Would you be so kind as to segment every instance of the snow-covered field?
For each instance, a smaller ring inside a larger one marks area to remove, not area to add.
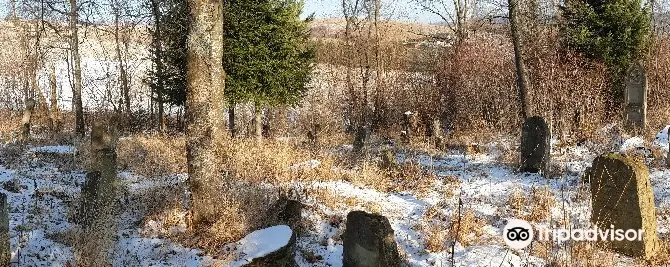
[[[353,210],[364,210],[381,213],[389,219],[401,252],[412,266],[451,266],[451,249],[440,251],[428,251],[426,243],[430,233],[426,231],[428,213],[437,214],[450,219],[444,221],[445,226],[459,211],[459,198],[463,204],[461,210],[471,210],[482,223],[481,231],[470,238],[471,242],[465,246],[459,243],[454,244],[453,259],[457,266],[545,266],[549,261],[530,254],[530,250],[518,251],[509,250],[502,241],[501,231],[508,219],[514,218],[507,204],[512,192],[520,192],[522,196],[530,196],[534,190],[545,188],[554,195],[556,203],[551,210],[549,219],[538,223],[543,226],[567,220],[574,227],[589,227],[590,199],[581,186],[581,175],[597,155],[587,146],[556,147],[552,152],[552,161],[561,171],[556,178],[546,179],[534,174],[518,173],[513,167],[499,163],[499,152],[494,148],[510,144],[486,144],[487,152],[471,155],[456,153],[410,156],[398,153],[397,160],[417,162],[437,176],[426,176],[428,188],[415,192],[382,192],[343,181],[305,183],[295,182],[295,186],[309,192],[322,192],[322,194],[307,194],[304,200],[306,207],[301,214],[311,228],[298,238],[296,260],[300,266],[342,266],[342,242],[340,237],[344,223],[337,221]],[[21,157],[21,162],[12,169],[0,165],[0,192],[7,194],[10,208],[10,222],[12,261],[20,266],[66,266],[73,258],[73,249],[63,241],[74,226],[68,222],[69,205],[78,198],[85,176],[82,170],[71,171],[58,168],[57,160],[74,157],[75,149],[69,146],[29,147]],[[213,259],[197,249],[186,248],[165,238],[148,238],[140,223],[142,216],[132,210],[123,210],[118,218],[115,247],[112,252],[113,266],[186,266],[239,265],[243,258],[228,262]],[[187,176],[183,174],[176,174],[159,181],[128,172],[120,172],[119,176],[129,195],[140,194],[154,188],[183,182]],[[667,210],[670,206],[670,169],[651,167],[650,172],[657,210]],[[236,244],[247,256],[258,252],[253,244],[260,246],[278,245],[269,241],[291,235],[278,226],[277,230],[249,236]],[[670,218],[657,211],[659,233],[663,238],[670,230]],[[667,153],[667,127],[650,144]],[[623,149],[635,149],[644,143],[642,139],[635,137],[625,139],[619,147]],[[633,264],[636,260],[614,254],[614,265],[625,266]],[[553,258],[567,260],[571,255],[561,250],[562,244],[555,244]],[[319,165],[314,159],[295,168],[312,168]],[[324,193],[332,197],[332,203],[324,202]]]

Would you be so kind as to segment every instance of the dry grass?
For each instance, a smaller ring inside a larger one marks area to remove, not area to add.
[[[5,110],[0,110],[0,143],[7,143],[10,141],[15,140],[18,136],[19,131],[20,133],[21,114],[17,112]]]
[[[433,252],[446,251],[454,240],[466,247],[477,243],[479,237],[483,235],[483,228],[487,224],[484,220],[476,215],[472,209],[465,209],[459,218],[458,211],[454,212],[453,216],[448,216],[442,212],[443,205],[438,204],[427,210],[422,220],[421,230],[422,236],[425,241],[426,249]]]
[[[565,245],[559,249],[567,253],[566,257],[562,257],[563,253],[556,253],[553,246],[554,244],[550,242],[542,242],[534,246],[533,249],[532,254],[547,261],[548,266],[563,267],[604,267],[615,266],[616,260],[615,253],[608,250],[604,249],[604,244],[600,242],[590,242],[584,241],[582,242],[575,242],[569,245]]]
[[[171,137],[156,135],[154,136],[132,136],[120,140],[117,146],[118,164],[119,168],[123,169],[127,169],[147,177],[158,177],[175,173],[187,173],[185,141],[184,137]]]
[[[529,195],[516,188],[510,195],[507,201],[505,210],[511,211],[517,218],[533,222],[542,222],[550,220],[551,215],[551,211],[557,204],[554,193],[546,187],[538,188],[533,187]]]

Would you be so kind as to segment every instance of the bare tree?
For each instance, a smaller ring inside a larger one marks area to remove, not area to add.
[[[53,132],[60,131],[61,126],[60,113],[58,105],[57,81],[56,80],[55,66],[51,64],[50,71],[50,96],[51,94],[50,105],[51,109],[50,116],[50,127]]]
[[[522,50],[521,43],[518,6],[517,0],[508,0],[509,12],[509,16],[514,50],[517,81],[517,87],[521,109],[520,110],[520,117],[524,120],[529,116],[530,112],[528,103],[529,83],[527,75],[527,69],[525,65]]]
[[[187,99],[186,104],[187,131],[187,153],[189,180],[189,186],[191,190],[191,224],[198,223],[207,217],[206,209],[210,200],[204,187],[207,182],[218,178],[214,147],[215,138],[221,136],[225,130],[223,109],[224,105],[224,81],[225,75],[222,62],[223,56],[223,24],[222,1],[218,0],[203,1],[195,0],[188,0],[191,16],[188,41]]]
[[[154,46],[156,59],[156,64],[157,88],[155,89],[158,107],[158,122],[160,131],[163,132],[165,131],[164,111],[164,99],[163,94],[165,89],[163,68],[164,70],[163,62],[161,38],[160,16],[161,16],[159,5],[157,0],[151,0],[151,4],[154,21]]]
[[[73,97],[73,106],[75,113],[75,133],[80,136],[85,136],[85,132],[82,97],[82,84],[81,61],[79,46],[78,30],[79,18],[79,8],[77,0],[69,0],[70,9],[69,14],[70,42],[71,55],[73,63],[73,74],[74,78]]]
[[[15,20],[18,19],[17,12],[16,13],[17,7],[17,5],[16,0],[11,0],[11,4],[10,8],[11,8],[9,17],[11,20]]]
[[[460,42],[466,39],[468,34],[467,26],[469,18],[474,14],[473,10],[476,6],[477,0],[455,0],[451,1],[439,0],[414,0],[423,10],[438,16],[455,34],[456,38],[456,42]]]
[[[131,103],[129,89],[129,83],[127,75],[126,63],[122,55],[121,45],[123,41],[127,46],[127,40],[122,40],[120,29],[120,21],[122,14],[123,9],[121,1],[117,0],[111,0],[110,6],[111,5],[114,16],[114,26],[115,50],[118,64],[119,74],[119,78],[120,92],[123,99],[123,104],[125,104],[125,111],[128,116],[130,116],[131,110]]]
[[[353,46],[353,35],[359,26],[358,17],[362,11],[363,6],[360,0],[342,0],[342,7],[343,15],[346,21],[344,41],[345,41],[345,49],[346,53],[351,53]],[[347,56],[346,59],[346,76],[345,80],[349,97],[349,107],[347,112],[350,123],[348,131],[355,131],[354,129],[359,126],[360,119],[357,115],[360,108],[356,87],[353,80],[354,62],[353,57]]]

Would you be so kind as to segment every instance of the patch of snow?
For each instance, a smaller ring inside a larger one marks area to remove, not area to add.
[[[42,147],[35,147],[30,149],[29,152],[36,153],[47,153],[66,154],[73,154],[76,152],[76,148],[72,146],[44,146]]]
[[[238,248],[240,249],[241,259],[233,262],[232,266],[242,266],[250,262],[254,259],[263,257],[286,246],[290,240],[293,234],[293,232],[289,226],[283,225],[279,225],[252,232],[238,242]]]
[[[527,257],[523,258],[514,254],[512,251],[500,246],[491,245],[487,246],[473,246],[465,248],[461,246],[456,246],[456,250],[454,260],[456,266],[504,266],[508,267],[523,266],[544,266],[545,264],[543,260],[533,257]],[[442,266],[446,266],[448,262],[442,262]],[[439,262],[437,266],[440,266]]]
[[[314,159],[312,160],[296,164],[292,166],[291,167],[292,170],[305,169],[313,169],[319,166],[322,163],[318,160]]]
[[[670,125],[668,125],[663,128],[656,136],[653,142],[653,145],[657,146],[658,148],[666,153],[668,152],[668,130],[670,129]]]
[[[644,138],[641,136],[636,136],[625,140],[622,144],[620,148],[620,152],[624,152],[628,151],[632,149],[643,148],[644,146]]]

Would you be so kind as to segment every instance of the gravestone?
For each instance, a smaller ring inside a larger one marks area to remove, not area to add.
[[[547,124],[543,118],[536,116],[527,119],[523,126],[521,142],[521,171],[534,173],[541,172],[543,175],[547,173],[550,160],[550,141],[551,135]]]
[[[0,266],[9,266],[10,261],[11,259],[10,240],[9,217],[9,213],[7,201],[7,195],[0,193],[0,250]]]
[[[418,122],[416,118],[416,114],[410,111],[408,111],[404,113],[403,131],[401,134],[402,143],[409,144],[413,135],[415,135],[414,131],[418,128]]]
[[[75,249],[76,266],[108,266],[108,256],[107,251],[113,244],[114,219],[112,217],[115,210],[115,202],[118,186],[116,167],[116,154],[115,150],[118,139],[118,133],[115,126],[96,123],[92,126],[91,141],[92,170],[87,174],[86,179],[81,191],[80,202],[77,219],[77,223],[81,226],[81,234]]]
[[[24,113],[22,119],[22,140],[28,140],[30,136],[31,123],[32,119],[32,114],[36,104],[34,100],[32,99],[27,99],[26,101]]]
[[[321,128],[320,124],[316,123],[315,123],[309,128],[312,128],[308,131],[307,135],[310,145],[314,146],[317,145],[318,145],[318,135],[321,130]]]
[[[359,127],[356,133],[353,145],[353,149],[355,153],[360,153],[363,149],[365,142],[369,135],[369,128],[366,126],[361,126],[363,127]]]
[[[292,267],[297,266],[295,260],[296,242],[297,236],[295,231],[286,225],[279,225],[255,231],[251,233],[238,242],[242,244],[240,249],[242,253],[251,252],[251,255],[247,254],[247,258],[241,260],[246,267]],[[258,245],[258,241],[262,240],[270,243]],[[282,245],[273,249],[268,247],[277,246],[278,243]],[[262,256],[252,255],[254,254],[261,254]],[[281,230],[281,233],[276,233]],[[273,251],[267,251],[274,249]]]
[[[641,63],[636,63],[629,69],[627,74],[625,91],[626,95],[626,125],[628,128],[639,129],[643,129],[646,124],[647,102],[647,79],[644,67]]]
[[[395,154],[392,150],[388,149],[383,149],[380,153],[381,160],[379,166],[381,169],[386,170],[390,170],[394,169],[398,167],[398,163],[396,159]]]
[[[343,235],[343,267],[365,267],[400,266],[401,262],[394,236],[394,232],[387,218],[381,215],[367,213],[363,211],[352,211],[347,216],[346,230]]]
[[[617,153],[610,153],[597,157],[594,161],[592,166],[586,170],[583,180],[590,183],[590,188],[592,200],[592,214],[591,221],[601,229],[611,229],[611,225],[615,229],[630,230],[644,229],[642,241],[611,241],[611,248],[623,254],[635,257],[642,257],[649,259],[659,251],[660,245],[657,235],[656,216],[653,192],[650,184],[649,171],[645,164],[634,159]]]

